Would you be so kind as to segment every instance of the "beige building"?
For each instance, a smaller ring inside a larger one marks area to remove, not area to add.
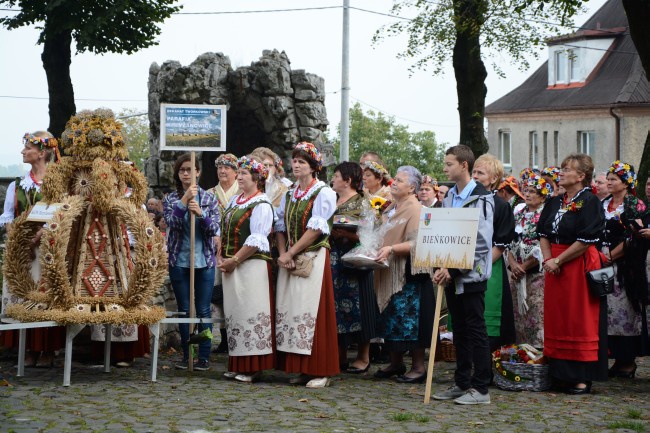
[[[497,155],[504,163],[507,170],[515,174],[525,167],[543,168],[547,166],[558,166],[566,155],[573,152],[583,152],[591,155],[598,171],[604,171],[615,159],[621,159],[638,167],[645,143],[650,139],[650,86],[629,33],[627,18],[620,0],[609,0],[575,33],[548,40],[548,60],[519,87],[486,107],[490,153]]]

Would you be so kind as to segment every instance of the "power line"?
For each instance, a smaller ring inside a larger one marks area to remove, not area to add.
[[[109,99],[87,98],[78,98],[74,97],[75,101],[84,101],[107,102],[146,102],[146,100],[126,99]],[[0,95],[0,98],[13,99],[23,99],[44,100],[48,100],[51,98],[47,97],[21,96],[11,95]]]
[[[193,12],[178,12],[172,13],[175,15],[211,15],[234,14],[264,13],[288,12],[309,11],[318,10],[335,9],[339,9],[343,6],[324,6],[322,7],[292,8],[284,9],[253,10],[237,11],[215,11]]]
[[[376,107],[361,100],[351,95],[351,98],[360,103],[377,111],[378,112],[391,117],[413,123],[420,124],[433,127],[457,127],[457,125],[450,125],[434,124],[415,120],[406,118],[392,114],[380,108]]]

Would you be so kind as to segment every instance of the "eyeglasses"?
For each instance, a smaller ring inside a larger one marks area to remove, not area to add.
[[[184,173],[190,174],[192,170],[191,168],[181,168],[178,170],[179,174]]]

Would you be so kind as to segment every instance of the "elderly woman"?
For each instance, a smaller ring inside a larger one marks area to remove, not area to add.
[[[607,296],[608,318],[608,341],[610,357],[616,360],[609,371],[609,377],[634,378],[636,369],[635,357],[642,355],[642,315],[646,312],[635,292],[640,286],[647,291],[647,286],[643,280],[645,261],[637,259],[645,257],[644,251],[634,248],[634,243],[630,242],[638,229],[642,227],[647,216],[646,204],[636,197],[636,176],[633,166],[617,160],[610,167],[607,174],[607,189],[611,195],[602,202],[606,221],[604,235],[601,239],[600,247],[601,251],[613,265],[616,273],[614,292]]]
[[[196,183],[200,174],[198,160],[195,160],[195,169],[196,179],[192,179],[191,173],[192,167],[190,153],[179,156],[174,164],[173,175],[177,190],[166,196],[163,204],[165,220],[168,226],[168,248],[169,276],[178,306],[179,311],[188,314],[190,310],[190,283],[191,243],[194,243],[194,286],[196,318],[210,318],[210,300],[212,295],[216,262],[214,241],[219,225],[219,213],[217,201],[214,195],[200,188]],[[189,324],[179,324],[183,357],[182,361],[176,364],[176,369],[187,369],[189,356]],[[199,344],[198,360],[193,367],[197,370],[208,370],[211,341],[204,341]],[[194,239],[191,238],[190,223],[191,214],[195,215],[196,227]],[[212,330],[211,324],[207,325],[199,324],[200,331],[206,326]]]
[[[417,194],[419,200],[423,206],[431,208],[438,207],[442,207],[442,201],[438,199],[438,195],[439,189],[437,181],[429,175],[424,175],[422,178],[422,183],[419,190]]]
[[[374,284],[381,313],[380,321],[386,348],[390,351],[390,366],[375,372],[375,378],[386,378],[396,376],[399,383],[422,383],[426,377],[426,371],[424,363],[425,349],[430,346],[433,325],[434,299],[433,284],[429,274],[412,274],[411,269],[411,253],[417,233],[422,206],[416,196],[422,177],[419,171],[411,166],[403,166],[398,169],[391,187],[392,203],[383,214],[384,224],[389,224],[389,228],[384,237],[382,246],[378,252],[376,260],[380,262],[388,261],[388,268],[376,270]],[[412,366],[407,374],[402,355],[409,350],[412,356]]]
[[[367,372],[370,365],[370,340],[375,337],[378,311],[373,284],[373,272],[345,267],[339,259],[359,242],[359,238],[356,232],[357,225],[352,224],[348,226],[342,223],[333,229],[330,236],[332,273],[337,317],[340,365],[347,366],[347,347],[351,344],[358,344],[357,357],[347,369],[348,373],[358,374]],[[362,171],[358,164],[351,162],[344,162],[335,167],[332,182],[332,188],[337,194],[337,204],[335,220],[351,219],[353,223],[359,220],[362,212],[364,199],[361,190]]]
[[[604,304],[605,298],[600,299],[590,293],[585,272],[601,268],[599,254],[595,246],[600,239],[605,223],[603,207],[598,199],[591,191],[591,179],[594,169],[593,161],[587,154],[572,154],[563,159],[559,183],[566,192],[551,199],[546,204],[540,216],[537,228],[541,245],[545,275],[544,312],[544,353],[549,358],[550,374],[568,394],[585,394],[590,392],[592,380],[605,380],[607,376],[606,308]]]
[[[482,184],[486,190],[492,192],[495,204],[493,223],[494,230],[492,240],[492,272],[487,284],[487,290],[485,294],[485,311],[484,315],[490,344],[490,351],[494,351],[502,345],[515,343],[515,334],[513,306],[509,283],[503,254],[507,246],[511,243],[515,236],[513,212],[507,202],[495,194],[504,173],[503,164],[493,155],[485,154],[477,158],[473,167],[472,176],[475,181]]]
[[[321,388],[330,385],[330,377],[340,372],[337,344],[337,328],[328,239],[330,234],[332,218],[336,209],[336,193],[316,177],[322,166],[322,159],[319,151],[312,143],[302,142],[297,144],[292,153],[292,169],[297,182],[284,196],[277,211],[278,220],[275,225],[277,243],[280,255],[277,261],[280,268],[277,284],[276,311],[276,331],[278,368],[288,373],[300,373],[300,376],[290,379],[291,384],[305,384],[310,388]]]
[[[224,299],[224,308],[227,312],[226,327],[228,335],[229,353],[228,372],[226,376],[241,382],[254,382],[259,380],[262,371],[273,368],[275,363],[274,348],[274,328],[273,324],[274,300],[270,278],[270,248],[268,239],[273,223],[273,208],[269,198],[263,193],[268,173],[267,167],[253,158],[243,157],[238,162],[238,169],[237,181],[242,193],[232,198],[221,218],[219,268],[223,273]]]
[[[513,302],[515,306],[514,310],[516,341],[522,343],[524,342],[541,349],[544,345],[544,275],[542,271],[542,253],[537,233],[537,225],[546,200],[551,194],[551,185],[542,177],[536,175],[530,177],[525,192],[525,206],[514,214],[516,237],[510,245],[508,253],[508,264],[510,271]]]
[[[391,190],[389,186],[390,179],[390,175],[387,169],[380,163],[373,161],[367,161],[362,165],[363,173],[363,190],[369,200],[375,197],[380,197],[389,201],[391,201]]]
[[[282,160],[277,154],[270,149],[265,147],[258,147],[252,152],[251,157],[261,162],[267,169],[269,173],[265,187],[265,193],[269,198],[274,208],[278,207],[282,198],[288,189],[288,186],[291,186],[291,181],[287,186],[284,181],[284,172]]]

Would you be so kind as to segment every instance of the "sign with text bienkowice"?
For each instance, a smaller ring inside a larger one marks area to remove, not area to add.
[[[226,151],[226,113],[227,107],[223,105],[185,104],[172,104],[162,103],[160,109],[160,150],[187,151]]]
[[[421,268],[443,268],[472,269],[475,251],[480,208],[423,208],[421,212],[416,243],[414,266]]]
[[[55,213],[61,205],[60,203],[54,203],[48,204],[42,201],[38,201],[40,202],[35,203],[30,212],[26,221],[41,222],[47,223],[53,218]]]

